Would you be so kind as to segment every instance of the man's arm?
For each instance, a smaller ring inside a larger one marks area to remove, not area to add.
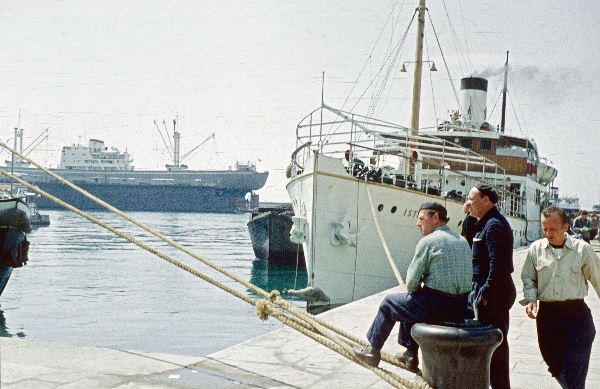
[[[407,291],[410,293],[414,293],[419,290],[422,281],[429,268],[430,255],[429,251],[429,247],[420,240],[415,249],[415,254],[408,268],[406,282]]]
[[[578,233],[579,233],[580,229],[580,225],[579,220],[582,220],[578,217],[574,219],[573,222],[572,228],[573,232]]]
[[[486,245],[489,261],[489,270],[486,282],[482,287],[482,292],[483,304],[485,305],[490,298],[498,280],[502,280],[506,275],[510,275],[512,267],[512,244],[508,244],[505,231],[506,227],[499,222],[493,222],[489,227],[485,237]]]
[[[526,313],[530,318],[534,319],[536,318],[538,309],[537,304],[537,272],[533,262],[534,254],[530,247],[521,272],[521,277],[523,284],[523,290],[524,296],[527,301],[526,308]]]
[[[595,252],[591,246],[585,246],[583,250],[583,262],[582,269],[585,277],[592,285],[598,296],[600,297],[600,260]]]

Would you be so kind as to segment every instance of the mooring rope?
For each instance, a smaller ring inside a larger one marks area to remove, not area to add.
[[[367,175],[365,175],[365,186],[369,201],[369,203],[372,213],[376,227],[378,233],[387,258],[394,273],[400,286],[406,291],[406,286],[394,261],[392,257],[384,236],[383,235],[375,210],[372,198],[369,187]]]
[[[423,387],[422,382],[414,383],[383,369],[370,366],[356,358],[352,349],[353,345],[366,345],[367,342],[320,319],[284,300],[278,291],[267,292],[200,256],[157,231],[132,218],[111,205],[94,196],[45,168],[8,146],[0,140],[0,146],[20,157],[61,182],[127,220],[157,237],[248,288],[257,294],[265,298],[265,300],[256,300],[192,268],[124,233],[52,195],[10,173],[0,169],[0,173],[69,210],[150,252],[166,261],[255,306],[257,316],[263,320],[271,316],[347,358],[370,369],[390,384],[398,388],[421,389],[428,389],[429,385]],[[382,360],[402,368],[408,370],[404,364],[386,352],[382,352]],[[273,308],[274,304],[296,316],[295,317]]]

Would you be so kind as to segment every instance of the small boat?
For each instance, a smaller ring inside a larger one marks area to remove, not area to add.
[[[0,199],[0,211],[2,211],[15,208],[24,212],[29,218],[31,215],[31,209],[28,204],[21,199],[22,198],[14,197],[12,198],[4,198]]]
[[[29,218],[30,224],[33,226],[49,226],[50,224],[50,219],[49,215],[45,214],[40,214],[35,203],[28,203],[29,206],[31,210],[31,215]]]
[[[305,268],[304,256],[302,245],[292,243],[290,239],[290,234],[293,224],[292,218],[294,214],[290,204],[274,204],[270,206],[259,207],[257,211],[251,213],[250,218],[247,224],[256,258],[260,259],[267,260],[270,265],[297,266]]]
[[[31,209],[21,198],[15,197],[0,199],[0,240],[0,294],[1,296],[15,267],[21,267],[28,262],[28,255],[29,243],[26,238],[26,233],[31,232],[31,226],[29,220],[31,213]]]
[[[36,205],[32,200],[36,195],[35,193],[25,192],[25,187],[18,184],[14,184],[12,190],[9,185],[4,186],[0,185],[0,196],[2,196],[2,200],[0,200],[0,211],[10,208],[15,208],[23,210],[28,215],[30,226],[46,226],[50,225],[50,215],[40,214]]]

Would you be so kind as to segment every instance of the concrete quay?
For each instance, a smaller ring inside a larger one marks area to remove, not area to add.
[[[286,327],[204,357],[185,356],[77,346],[52,342],[40,342],[14,338],[0,338],[0,382],[2,388],[124,388],[128,389],[183,388],[364,388],[374,389],[392,387],[372,372],[352,362],[290,328]],[[550,376],[539,352],[534,320],[527,318],[524,307],[517,303],[512,307],[509,340],[511,355],[511,379],[513,389],[536,389],[559,388],[558,383]],[[364,337],[384,295],[398,290],[395,288],[323,313],[319,316],[355,335]],[[587,382],[589,388],[600,387],[600,344],[597,336],[594,344]],[[525,249],[517,249],[514,256],[515,272],[513,276],[518,290],[522,288],[520,272],[526,253]],[[600,328],[600,300],[591,288],[586,300],[595,317],[596,328]],[[396,341],[398,327],[383,348],[392,353],[402,350]],[[409,380],[413,378],[414,374],[381,362],[381,366]],[[599,242],[593,242],[596,251],[600,250]],[[517,299],[523,298],[520,290]]]

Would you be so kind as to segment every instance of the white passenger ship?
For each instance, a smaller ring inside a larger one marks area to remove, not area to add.
[[[390,261],[399,269],[403,280],[421,235],[415,226],[418,207],[425,201],[441,202],[448,210],[450,228],[459,233],[464,218],[463,205],[470,188],[482,182],[493,184],[501,197],[498,206],[512,225],[515,246],[525,245],[541,236],[540,210],[547,203],[549,186],[558,172],[541,157],[534,140],[505,134],[504,125],[492,127],[486,120],[487,79],[473,77],[462,78],[460,93],[462,107],[430,130],[419,129],[419,99],[420,94],[425,1],[421,0],[418,10],[417,54],[415,64],[414,95],[411,126],[407,127],[350,112],[341,111],[325,104],[308,115],[297,127],[297,148],[292,154],[287,188],[295,214],[292,240],[303,244],[308,276],[308,288],[322,297],[308,301],[309,309],[321,305],[339,305],[371,295],[399,284]]]

